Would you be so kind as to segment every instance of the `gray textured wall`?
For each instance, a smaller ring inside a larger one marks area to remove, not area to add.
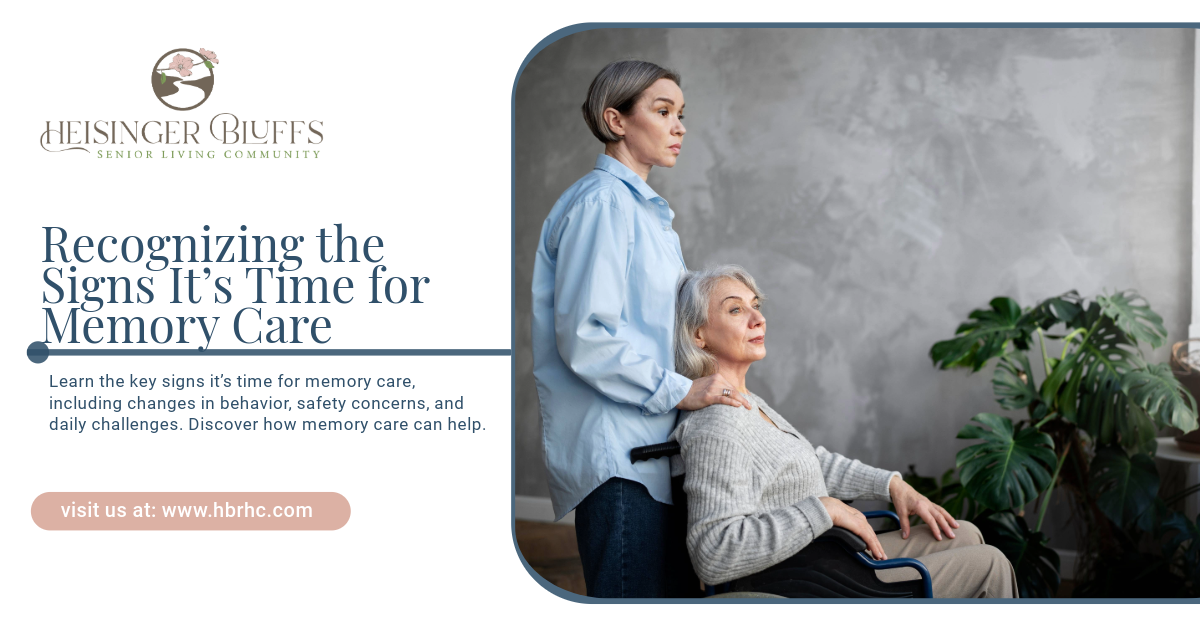
[[[541,224],[559,194],[590,169],[601,146],[588,132],[578,111],[591,78],[608,60],[643,57],[682,72],[688,130],[676,168],[653,170],[648,183],[672,203],[688,267],[737,262],[752,272],[767,294],[768,358],[751,369],[747,384],[819,444],[880,466],[939,473],[953,465],[956,430],[978,411],[998,411],[990,390],[990,371],[974,375],[934,371],[926,353],[933,342],[950,336],[970,310],[1003,293],[1025,304],[1072,288],[1088,295],[1111,289],[1137,288],[1164,318],[1173,339],[1185,338],[1190,294],[1190,229],[1193,33],[1187,30],[927,29],[691,29],[657,30],[609,29],[577,33],[546,48],[527,66],[516,89],[516,159],[517,493],[547,496],[530,351],[530,277]]]

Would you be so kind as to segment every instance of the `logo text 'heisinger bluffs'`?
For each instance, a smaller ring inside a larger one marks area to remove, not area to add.
[[[152,120],[146,121],[90,120],[48,121],[40,137],[40,145],[46,152],[84,151],[102,159],[203,158],[266,159],[318,159],[321,151],[315,148],[324,141],[323,122],[319,120],[243,120],[231,113],[220,113],[209,119],[206,130],[195,120]],[[178,111],[190,111],[204,104],[213,92],[215,81],[215,65],[220,63],[214,51],[179,48],[163,53],[155,63],[151,75],[152,93],[163,106]],[[229,148],[222,151],[203,147],[209,139]]]

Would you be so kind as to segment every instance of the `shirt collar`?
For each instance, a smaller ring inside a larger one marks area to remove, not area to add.
[[[645,199],[650,200],[661,198],[644,180],[621,162],[605,154],[601,153],[596,160],[595,169],[606,171],[626,183]]]

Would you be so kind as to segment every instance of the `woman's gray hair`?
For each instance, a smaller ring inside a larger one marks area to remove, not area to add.
[[[592,81],[582,108],[584,118],[591,132],[601,141],[607,144],[620,141],[622,137],[613,133],[604,119],[604,111],[611,107],[623,114],[628,114],[641,94],[659,79],[666,78],[680,85],[679,74],[650,62],[631,60],[611,62],[601,70]]]
[[[717,361],[712,355],[697,347],[693,339],[697,330],[707,324],[710,301],[717,286],[723,278],[739,281],[753,292],[761,304],[765,299],[752,276],[739,265],[723,265],[699,271],[689,271],[680,279],[677,290],[675,336],[675,367],[677,372],[692,380],[717,373]]]

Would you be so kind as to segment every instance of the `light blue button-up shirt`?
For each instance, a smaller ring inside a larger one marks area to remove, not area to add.
[[[678,417],[675,407],[690,390],[691,380],[674,372],[673,338],[677,281],[686,270],[678,237],[671,227],[674,211],[637,174],[616,160],[601,153],[593,170],[564,192],[543,224],[532,280],[532,340],[543,433],[543,444],[556,520],[566,515],[595,488],[615,476],[642,483],[656,501],[671,504],[670,471],[666,458],[632,464],[628,457],[631,448],[666,441]]]

